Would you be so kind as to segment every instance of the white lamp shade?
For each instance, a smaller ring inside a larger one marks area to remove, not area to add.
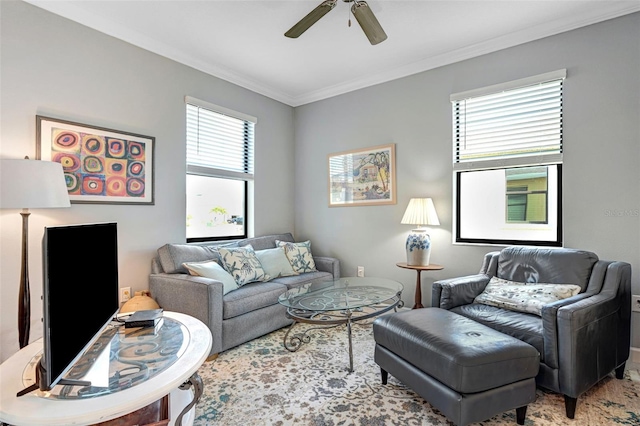
[[[70,207],[69,197],[61,163],[26,159],[1,159],[0,164],[0,209],[58,208]]]
[[[422,226],[423,225],[440,225],[440,224],[435,207],[431,198],[412,198],[410,201],[408,206],[401,221],[401,224],[409,224]]]

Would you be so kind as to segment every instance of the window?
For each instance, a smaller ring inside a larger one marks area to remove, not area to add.
[[[507,223],[547,223],[548,171],[546,167],[531,167],[529,168],[514,168],[505,170],[506,180],[506,201],[507,209],[506,213]]]
[[[255,118],[189,97],[186,97],[187,132],[186,220],[187,242],[191,242],[243,238],[247,237],[248,205],[248,187],[253,178],[253,154]]]
[[[489,87],[452,95],[455,198],[455,243],[522,244],[553,246],[562,246],[562,192],[563,110],[563,86],[566,70],[546,74]]]

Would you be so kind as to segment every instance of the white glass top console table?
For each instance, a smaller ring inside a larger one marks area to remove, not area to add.
[[[170,393],[172,399],[179,389],[193,389],[196,399],[185,404],[189,410],[174,410],[174,404],[170,399],[170,410],[171,424],[180,424],[184,416],[193,406],[202,390],[202,383],[197,374],[198,369],[206,359],[211,349],[212,339],[209,329],[200,321],[187,315],[171,312],[164,312],[164,322],[160,330],[142,329],[138,331],[125,330],[123,326],[115,333],[106,330],[98,340],[98,344],[111,342],[108,387],[83,387],[55,386],[51,392],[35,391],[17,398],[16,393],[34,383],[35,366],[42,353],[42,339],[37,341],[22,349],[0,365],[0,421],[14,425],[84,425],[107,421],[122,416],[146,406]],[[66,377],[71,378],[81,376],[84,365],[82,358]],[[175,399],[185,400],[183,396]]]

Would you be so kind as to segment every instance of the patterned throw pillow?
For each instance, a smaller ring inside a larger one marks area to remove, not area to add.
[[[283,247],[275,247],[277,248],[260,250],[255,252],[256,256],[262,265],[266,273],[273,278],[297,275],[299,274],[294,271],[286,255]]]
[[[300,242],[287,242],[276,240],[276,246],[284,248],[285,254],[291,265],[294,271],[298,273],[315,272],[316,268],[311,251],[311,245],[310,241]]]
[[[245,284],[253,282],[269,281],[271,277],[267,275],[256,255],[252,245],[247,246],[234,248],[219,248],[220,259],[223,266],[233,277],[239,287]]]
[[[475,298],[474,302],[498,307],[511,310],[535,314],[541,316],[541,310],[544,305],[574,296],[580,292],[580,286],[571,284],[556,284],[522,283],[514,282],[502,279],[493,276],[483,292]]]
[[[211,261],[182,263],[182,265],[188,270],[190,275],[196,276],[200,276],[217,280],[223,283],[223,295],[239,288],[234,278],[221,266],[214,260]]]

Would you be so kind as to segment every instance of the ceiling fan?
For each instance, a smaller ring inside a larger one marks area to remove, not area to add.
[[[387,39],[387,36],[383,29],[366,2],[362,0],[342,0],[347,3],[354,3],[351,7],[351,11],[355,17],[371,44],[375,45]],[[325,0],[318,6],[309,13],[284,34],[290,38],[297,38],[336,6],[338,0]]]

